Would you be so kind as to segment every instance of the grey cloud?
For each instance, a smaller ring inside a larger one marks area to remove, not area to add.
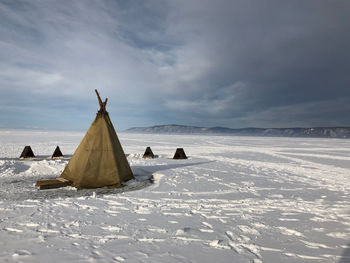
[[[307,126],[350,125],[350,121],[346,116],[349,110],[343,102],[350,98],[348,71],[350,64],[350,54],[347,50],[350,45],[348,12],[350,5],[349,1],[258,1],[242,0],[237,1],[181,0],[177,1],[15,1],[0,1],[0,90],[2,94],[0,112],[21,120],[24,114],[30,119],[29,111],[9,109],[13,104],[31,110],[31,116],[46,111],[36,125],[55,127],[50,118],[70,117],[62,120],[64,124],[85,126],[91,120],[88,113],[97,110],[93,89],[98,88],[103,95],[110,98],[109,109],[122,128],[133,126],[169,123],[237,127],[252,126],[275,127],[290,125]],[[69,121],[72,111],[79,122]]]
[[[196,95],[202,100],[207,97],[215,102],[215,98],[226,92],[228,87],[237,82],[244,82],[246,88],[232,95],[231,108],[228,104],[223,113],[228,123],[239,125],[231,116],[237,115],[256,114],[256,120],[251,117],[251,125],[260,121],[258,113],[286,105],[297,105],[303,103],[316,103],[320,101],[344,97],[349,97],[349,80],[346,71],[350,63],[349,54],[346,50],[350,43],[350,39],[347,33],[350,24],[346,17],[346,10],[349,10],[349,3],[344,1],[332,6],[327,1],[278,1],[253,1],[234,1],[230,9],[229,4],[216,5],[201,11],[200,15],[205,14],[205,19],[195,17],[196,10],[191,14],[186,14],[187,19],[186,24],[190,24],[194,32],[205,29],[205,34],[193,37],[191,50],[202,49],[208,52],[199,52],[200,59],[208,62],[207,70],[196,84],[201,83],[200,88],[191,85],[194,94],[188,92],[192,103]],[[283,125],[276,115],[274,121],[269,120],[263,125],[276,126]],[[311,125],[312,120],[304,115],[300,115],[300,122],[305,126]],[[323,126],[328,124],[330,119],[324,116]],[[345,118],[338,122],[350,124]],[[203,118],[208,115],[203,110]],[[183,25],[184,32],[187,26]],[[197,61],[192,57],[192,61]]]

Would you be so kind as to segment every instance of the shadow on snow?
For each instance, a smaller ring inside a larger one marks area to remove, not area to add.
[[[127,181],[125,186],[121,188],[106,188],[108,187],[101,188],[77,190],[72,187],[66,187],[48,190],[39,190],[35,185],[37,180],[53,179],[57,177],[57,175],[51,176],[49,177],[45,175],[27,175],[11,177],[0,177],[0,200],[7,201],[41,200],[62,198],[77,197],[91,196],[95,194],[99,196],[107,194],[115,194],[143,189],[153,184],[153,173],[164,170],[173,169],[189,166],[193,166],[210,162],[199,162],[195,163],[182,163],[162,165],[146,166],[131,166],[136,180]],[[15,166],[16,172],[22,172],[29,168],[26,164]]]

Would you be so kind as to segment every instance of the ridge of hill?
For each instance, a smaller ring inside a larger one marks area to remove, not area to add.
[[[171,134],[201,134],[224,135],[251,136],[266,136],[289,137],[314,137],[337,138],[350,138],[350,127],[323,127],[301,128],[256,128],[252,127],[248,128],[241,128],[237,129],[222,127],[202,127],[181,125],[173,124],[168,125],[159,125],[147,127],[134,127],[127,130],[125,132],[138,133],[148,133]]]

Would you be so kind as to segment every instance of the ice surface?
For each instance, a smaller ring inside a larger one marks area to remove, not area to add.
[[[44,157],[50,156],[58,144],[65,155],[71,156],[84,134],[71,132],[13,131],[0,131],[0,262],[46,262],[48,258],[53,262],[249,262],[350,262],[350,230],[350,141],[339,139],[273,138],[214,136],[118,134],[136,178],[123,189],[94,189],[78,191],[71,187],[42,191],[33,187],[37,180],[57,177],[67,164],[67,160],[21,161],[16,160],[25,145],[31,145],[35,154]],[[183,147],[189,160],[171,160],[177,147]],[[146,146],[151,146],[158,159],[143,159],[142,155]]]

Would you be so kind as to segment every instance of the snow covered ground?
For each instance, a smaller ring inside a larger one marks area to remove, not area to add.
[[[85,133],[73,132],[11,131],[0,130],[0,262],[123,262],[301,262],[350,262],[350,140],[334,139],[271,138],[214,136],[118,134],[137,179],[129,184],[124,191],[103,189],[78,191],[70,187],[53,190],[40,191],[34,187],[35,180],[59,177],[68,160],[18,161],[17,159],[25,145],[31,145],[35,154],[45,157],[51,155],[58,144],[65,155],[71,156]],[[186,160],[171,160],[177,147],[182,147],[190,158]],[[145,160],[141,158],[146,146],[150,146],[158,158]],[[153,174],[153,181],[149,180]]]

